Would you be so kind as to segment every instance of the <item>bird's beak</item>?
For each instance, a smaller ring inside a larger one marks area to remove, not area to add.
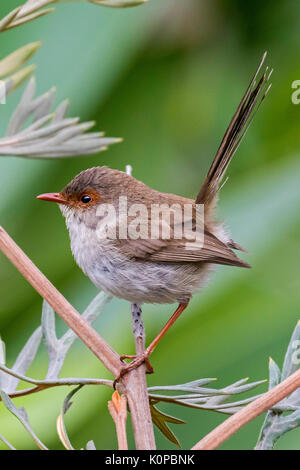
[[[37,199],[53,202],[55,202],[59,204],[68,204],[68,201],[59,193],[46,193],[38,196],[37,195]]]

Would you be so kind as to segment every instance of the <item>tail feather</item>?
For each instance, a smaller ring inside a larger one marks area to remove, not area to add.
[[[243,247],[234,241],[235,240],[230,239],[230,240],[227,244],[228,247],[232,249],[241,251],[245,253],[248,253],[248,250],[247,250]]]
[[[242,139],[246,133],[258,109],[272,85],[268,83],[272,70],[269,73],[267,67],[256,85],[256,79],[264,63],[267,53],[265,52],[257,70],[228,127],[205,180],[196,199],[196,204],[204,204],[208,207],[214,204],[221,183],[227,168],[237,149]]]

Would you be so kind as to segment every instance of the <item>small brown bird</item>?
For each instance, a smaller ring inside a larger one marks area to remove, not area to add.
[[[85,170],[76,176],[60,193],[50,193],[39,195],[38,199],[57,202],[65,218],[70,235],[72,252],[78,265],[97,287],[112,295],[129,301],[137,307],[143,303],[179,303],[178,308],[163,329],[141,356],[121,356],[133,360],[130,364],[124,363],[121,375],[145,362],[149,373],[153,371],[148,358],[159,341],[188,305],[191,296],[205,284],[212,266],[217,264],[242,267],[250,267],[247,263],[237,257],[233,250],[245,250],[231,239],[221,223],[216,220],[215,211],[220,185],[226,170],[233,156],[248,128],[257,110],[270,88],[268,82],[270,75],[267,67],[257,83],[255,82],[265,60],[266,52],[255,74],[231,121],[199,193],[195,200],[156,191],[126,173],[105,167],[97,167]],[[169,207],[169,222],[164,224],[165,219],[152,209]],[[186,219],[191,224],[184,231]],[[186,208],[192,208],[187,217],[185,213]],[[179,237],[177,228],[183,229]],[[119,206],[126,201],[126,208]],[[201,212],[200,224],[196,223]],[[199,212],[199,207],[205,209]],[[180,217],[184,211],[184,218]]]

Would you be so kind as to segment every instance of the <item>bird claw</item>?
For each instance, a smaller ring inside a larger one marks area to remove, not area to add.
[[[146,374],[150,374],[154,373],[154,370],[151,364],[149,359],[150,353],[146,350],[140,355],[124,355],[120,356],[120,359],[122,363],[122,366],[120,372],[118,376],[114,381],[113,385],[114,389],[116,388],[116,384],[120,381],[121,378],[129,372],[137,368],[142,364],[145,363],[146,367]],[[133,361],[128,364],[124,363],[124,359],[129,359]]]

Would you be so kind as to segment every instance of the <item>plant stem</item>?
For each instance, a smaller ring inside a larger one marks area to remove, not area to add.
[[[126,387],[126,394],[130,410],[134,432],[136,447],[137,450],[151,450],[156,449],[153,426],[152,421],[149,403],[145,371],[145,364],[141,364],[137,369],[133,370],[124,376],[123,381]],[[132,304],[132,316],[133,330],[136,347],[136,354],[141,355],[145,349],[145,332],[141,314],[141,310],[140,305]]]
[[[118,450],[128,450],[127,437],[126,431],[127,409],[127,401],[125,395],[119,396],[118,392],[114,392],[112,396],[112,400],[108,402],[108,408],[111,415],[115,423],[117,435],[118,443]]]
[[[191,450],[211,450],[215,449],[246,424],[258,416],[272,407],[294,391],[300,387],[300,370],[298,370],[282,382],[233,415],[207,435],[194,446]]]

